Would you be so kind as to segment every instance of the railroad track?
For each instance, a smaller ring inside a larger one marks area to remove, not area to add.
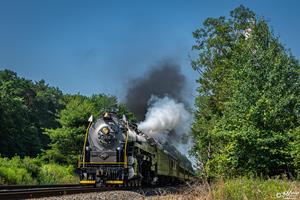
[[[158,195],[161,194],[160,190],[162,189],[166,192],[171,193],[179,190],[175,187],[137,187],[106,187],[96,188],[92,186],[84,186],[77,184],[72,185],[68,184],[69,185],[32,185],[26,186],[22,185],[0,186],[0,199],[26,199],[44,197],[58,196],[62,195],[71,194],[87,193],[92,192],[100,192],[118,190],[124,190],[137,192],[143,195],[148,196]]]
[[[23,186],[17,185],[19,186],[0,186],[0,199],[23,199],[32,198],[45,197],[63,195],[68,194],[85,193],[90,192],[109,191],[115,189],[113,188],[95,188],[90,186],[70,185],[44,185],[38,186],[34,185],[30,186]]]

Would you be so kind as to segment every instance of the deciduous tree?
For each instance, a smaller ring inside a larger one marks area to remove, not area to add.
[[[209,18],[203,23],[203,27],[195,31],[193,35],[196,40],[196,44],[193,48],[198,51],[200,57],[192,62],[193,68],[200,73],[198,81],[199,85],[196,101],[195,123],[193,125],[193,133],[195,140],[194,153],[202,163],[205,171],[210,177],[221,174],[231,176],[246,174],[255,175],[275,175],[283,173],[294,173],[296,169],[295,161],[298,150],[292,144],[299,143],[298,129],[300,124],[299,116],[300,94],[299,63],[284,47],[273,33],[264,19],[256,16],[254,12],[243,6],[232,10],[228,19],[224,17],[214,18]]]

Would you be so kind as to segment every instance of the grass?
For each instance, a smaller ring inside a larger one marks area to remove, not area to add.
[[[168,195],[164,195],[152,197],[146,199],[169,200],[275,200],[286,199],[288,198],[293,199],[300,200],[300,181],[295,181],[279,179],[267,179],[269,180],[257,179],[240,178],[236,179],[231,179],[227,180],[221,179],[213,184],[211,185],[206,183],[190,185],[186,189],[181,192],[177,194]]]

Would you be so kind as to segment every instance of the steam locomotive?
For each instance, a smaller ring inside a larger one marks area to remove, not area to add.
[[[181,155],[174,147],[170,148],[164,146],[152,138],[148,137],[138,129],[136,125],[127,121],[126,117],[120,118],[114,113],[105,112],[97,119],[93,122],[92,116],[89,120],[90,122],[86,132],[82,154],[79,159],[78,164],[80,179],[80,184],[85,185],[90,184],[99,187],[108,185],[133,186],[162,184],[186,181],[192,179],[194,175],[191,165],[187,158],[178,156]]]

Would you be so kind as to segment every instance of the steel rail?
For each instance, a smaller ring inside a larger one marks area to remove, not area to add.
[[[159,194],[161,190],[168,193],[173,193],[178,190],[179,185],[172,187],[168,186],[136,187],[104,187],[96,188],[92,186],[83,186],[76,184],[77,185],[72,185],[36,185],[26,186],[22,185],[8,186],[1,186],[0,193],[0,199],[8,199],[6,200],[15,199],[25,199],[45,197],[59,196],[63,195],[72,194],[86,193],[93,192],[100,192],[117,190],[121,190],[134,191],[146,196],[151,196]]]
[[[45,197],[62,195],[69,194],[83,193],[90,192],[96,192],[103,191],[112,190],[112,188],[99,188],[78,186],[68,187],[64,186],[66,187],[61,186],[57,187],[52,186],[50,187],[46,187],[38,188],[40,187],[22,188],[6,189],[0,190],[0,199],[25,199],[32,198]]]
[[[78,184],[46,184],[48,185],[44,184],[46,185],[0,185],[0,191],[3,190],[20,189],[38,188],[52,188],[56,187],[54,188],[63,187],[79,187],[82,185]]]

